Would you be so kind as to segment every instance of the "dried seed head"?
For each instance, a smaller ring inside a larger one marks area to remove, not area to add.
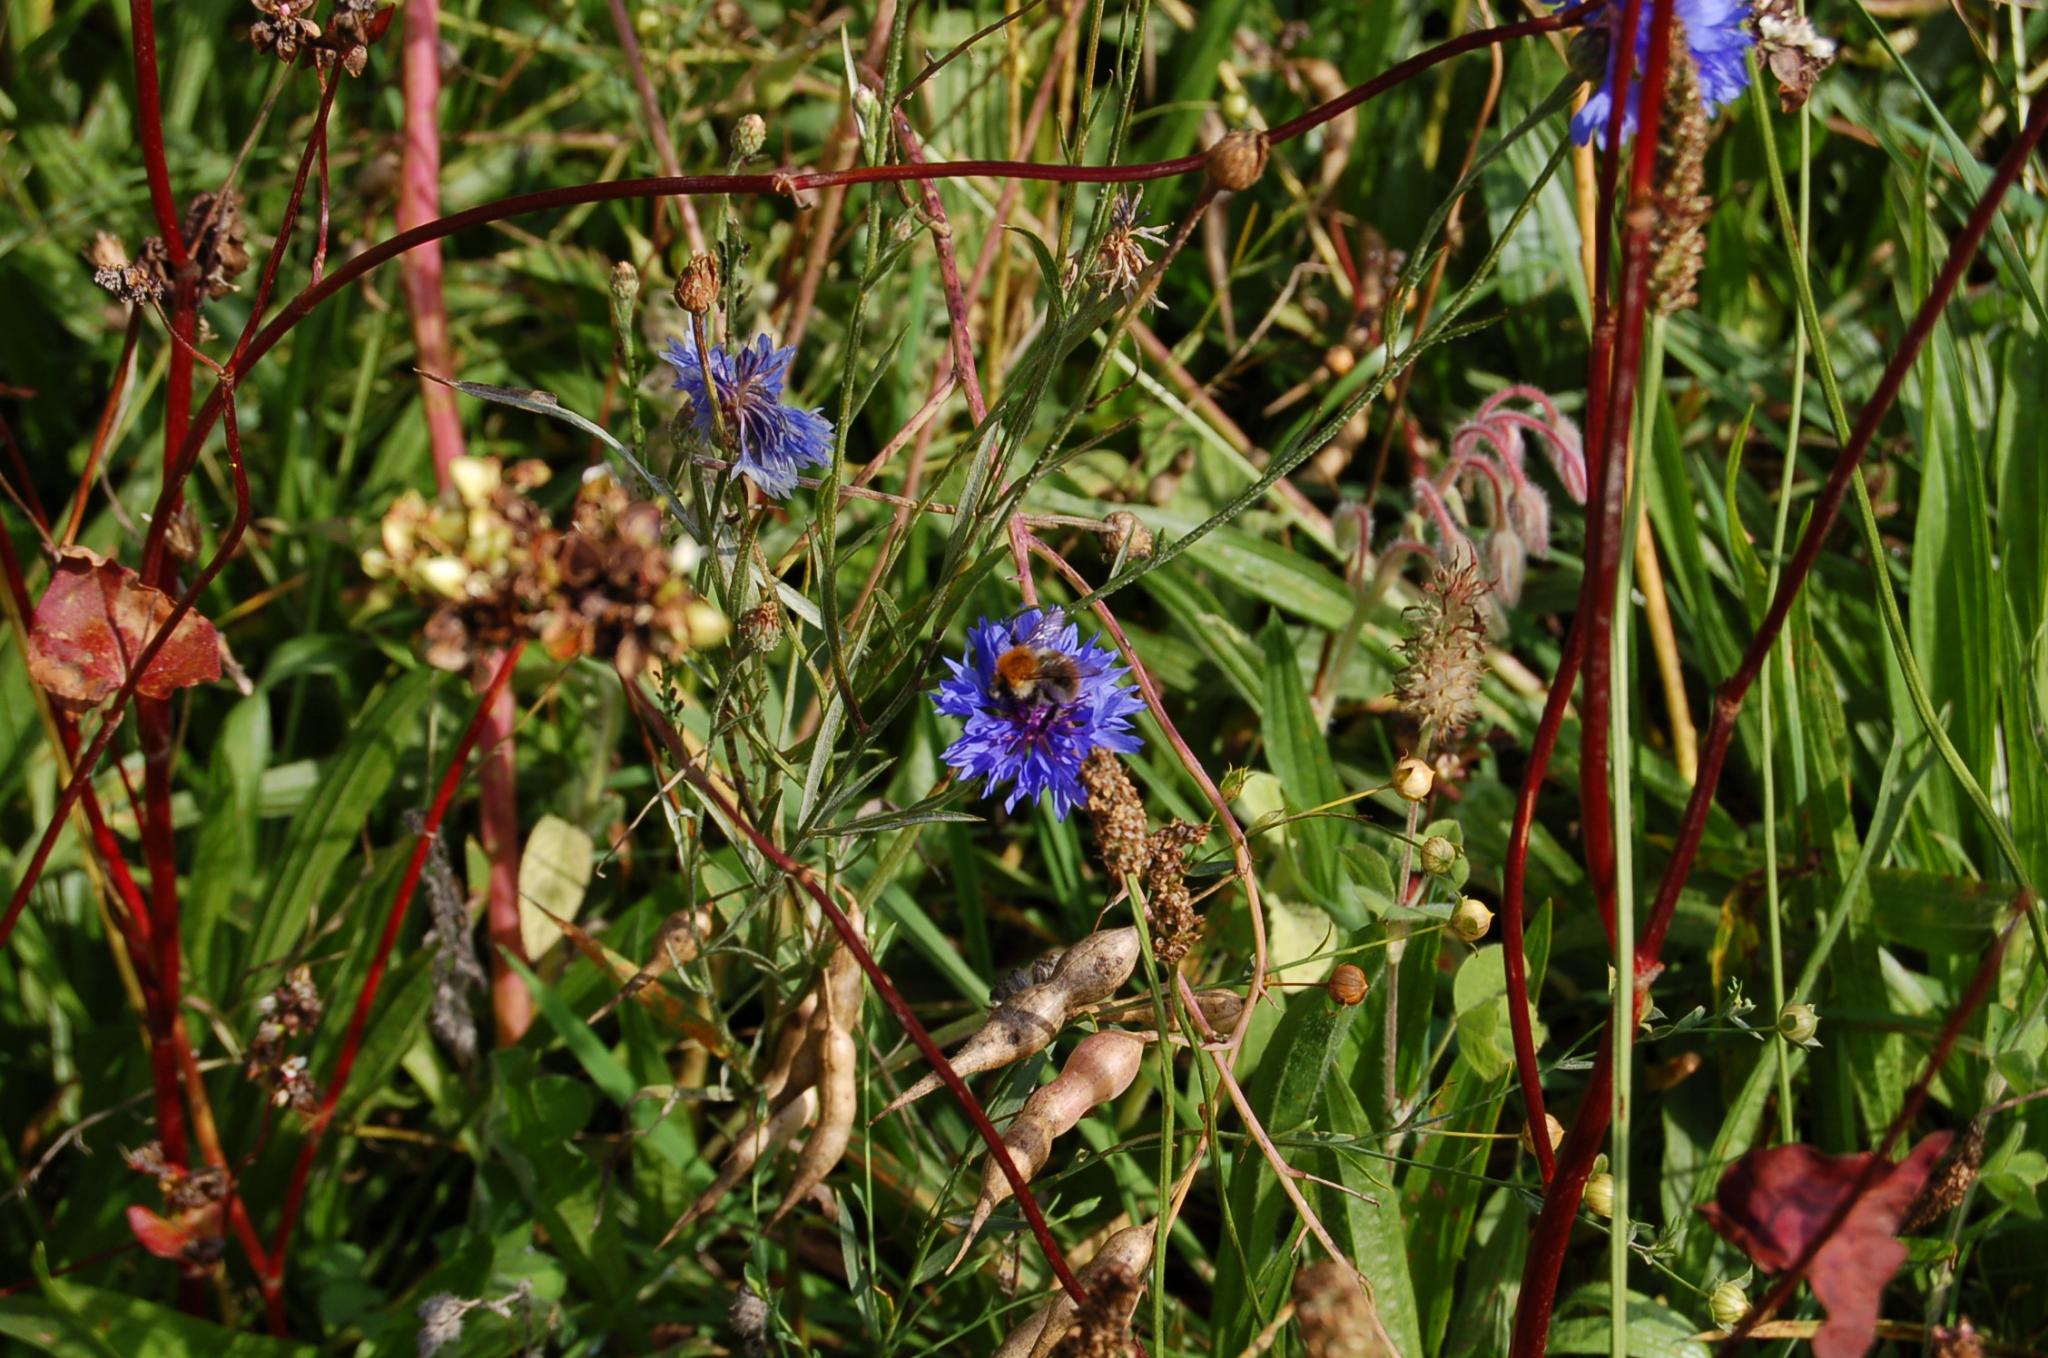
[[[1163,228],[1141,225],[1137,195],[1118,193],[1112,204],[1108,226],[1085,270],[1089,282],[1105,295],[1113,297],[1129,295],[1135,291],[1152,260],[1146,248],[1163,246],[1167,241]],[[1156,291],[1147,303],[1158,306]],[[1081,269],[1078,256],[1072,267]]]
[[[1426,838],[1421,845],[1419,851],[1420,864],[1424,872],[1432,876],[1445,876],[1454,871],[1461,857],[1461,851],[1457,845],[1444,836],[1434,835]]]
[[[1584,1203],[1590,1211],[1603,1218],[1612,1218],[1615,1202],[1615,1182],[1612,1174],[1604,1171],[1590,1175],[1584,1189]]]
[[[1149,861],[1145,873],[1148,927],[1151,932],[1156,961],[1163,972],[1171,976],[1203,931],[1203,920],[1193,907],[1192,896],[1184,882],[1186,850],[1205,840],[1209,826],[1175,821],[1150,837],[1148,843]]]
[[[1670,29],[1671,57],[1656,165],[1656,217],[1651,246],[1652,267],[1650,283],[1652,305],[1659,314],[1670,315],[1698,304],[1697,283],[1705,258],[1707,224],[1713,209],[1713,200],[1705,193],[1705,157],[1712,126],[1700,93],[1698,69],[1681,22],[1674,18]]]
[[[1206,170],[1211,181],[1218,189],[1234,192],[1250,188],[1263,174],[1269,155],[1269,145],[1264,133],[1253,130],[1239,130],[1228,133],[1211,146],[1206,155]]]
[[[744,162],[759,154],[765,143],[767,128],[764,120],[759,114],[749,113],[742,116],[734,125],[730,140],[730,152],[734,163]]]
[[[771,1314],[768,1302],[743,1282],[734,1296],[727,1313],[727,1327],[743,1351],[751,1355],[768,1352]]]
[[[1473,943],[1485,937],[1491,926],[1494,914],[1483,903],[1473,897],[1464,897],[1453,911],[1450,922],[1452,930],[1460,938],[1469,943]]]
[[[1411,755],[1402,758],[1396,766],[1391,784],[1399,796],[1408,801],[1418,803],[1430,796],[1434,781],[1434,771],[1430,763]]]
[[[249,37],[258,51],[272,53],[281,61],[289,63],[296,59],[301,49],[310,45],[321,36],[321,28],[308,17],[315,8],[315,0],[251,0],[263,16],[251,24]]]
[[[1809,1003],[1787,1003],[1781,1010],[1777,1023],[1778,1030],[1787,1040],[1800,1045],[1805,1045],[1814,1041],[1818,1029],[1819,1017],[1816,1007]]]
[[[711,254],[696,254],[685,267],[674,288],[674,299],[685,312],[700,316],[711,310],[718,300],[721,282],[719,265]]]
[[[417,1337],[418,1358],[432,1358],[444,1347],[458,1340],[462,1333],[464,1318],[470,1308],[462,1299],[446,1292],[431,1296],[419,1306],[417,1312],[423,1322]]]
[[[161,300],[170,290],[167,252],[160,237],[152,237],[145,241],[139,260],[131,261],[119,240],[108,233],[98,232],[87,252],[87,261],[92,266],[94,283],[130,305],[143,305]]]
[[[1732,1330],[1749,1311],[1749,1303],[1745,1289],[1734,1280],[1724,1280],[1714,1285],[1709,1294],[1709,1312],[1716,1325],[1725,1330]]]
[[[1346,1266],[1333,1259],[1323,1259],[1296,1272],[1292,1293],[1303,1348],[1309,1358],[1382,1358],[1392,1352],[1362,1280]]]
[[[1489,588],[1471,561],[1452,566],[1438,565],[1424,588],[1424,600],[1406,611],[1409,634],[1402,647],[1406,663],[1396,680],[1396,695],[1402,708],[1419,724],[1424,742],[1453,739],[1462,732],[1476,712],[1484,673],[1486,628],[1480,608]]]
[[[1335,968],[1325,983],[1325,989],[1332,1000],[1343,1006],[1352,1006],[1361,1002],[1368,992],[1369,984],[1362,969],[1353,964],[1345,963]]]
[[[1560,1145],[1565,1135],[1565,1129],[1554,1114],[1545,1113],[1545,1134],[1553,1151]],[[1529,1125],[1525,1124],[1519,1138],[1523,1146],[1533,1154],[1535,1150],[1535,1146]]]
[[[1807,103],[1820,77],[1837,57],[1837,43],[1817,32],[1807,17],[1798,12],[1796,0],[1760,0],[1752,12],[1752,25],[1757,39],[1759,56],[1778,82],[1782,112],[1793,112]]]
[[[1104,746],[1096,746],[1081,765],[1080,780],[1087,793],[1086,810],[1093,826],[1102,863],[1113,879],[1120,881],[1126,875],[1142,875],[1150,858],[1147,815],[1137,791],[1115,753]]]
[[[1955,1326],[1934,1326],[1930,1333],[1936,1358],[1981,1358],[1986,1350],[1981,1336],[1966,1316]]]
[[[1111,553],[1133,560],[1150,558],[1154,549],[1153,535],[1132,511],[1120,510],[1105,516]]]
[[[1972,1120],[1939,1162],[1901,1222],[1899,1235],[1925,1234],[1958,1206],[1977,1177],[1984,1153],[1984,1127],[1982,1117]]]

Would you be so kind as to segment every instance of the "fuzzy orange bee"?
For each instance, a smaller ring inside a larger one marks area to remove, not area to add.
[[[1075,658],[1053,647],[1025,642],[1010,647],[997,657],[994,666],[996,687],[1004,695],[1018,702],[1038,701],[1054,706],[1072,702],[1078,695],[1082,676]]]

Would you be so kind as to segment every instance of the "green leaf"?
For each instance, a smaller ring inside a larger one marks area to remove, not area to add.
[[[1276,617],[1259,636],[1264,660],[1265,721],[1262,728],[1268,763],[1281,782],[1290,811],[1301,812],[1335,801],[1342,793],[1325,738],[1311,710],[1293,644],[1286,627]],[[1305,880],[1315,903],[1347,929],[1361,928],[1368,920],[1347,893],[1338,860],[1339,823],[1318,814],[1293,821],[1288,827],[1290,841],[1299,846]]]

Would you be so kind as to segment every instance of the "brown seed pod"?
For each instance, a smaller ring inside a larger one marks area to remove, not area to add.
[[[985,1023],[948,1059],[956,1074],[963,1078],[1018,1061],[1047,1047],[1069,1019],[1084,1008],[1109,997],[1130,977],[1139,957],[1140,941],[1135,926],[1093,933],[1063,953],[1051,979],[1018,992],[998,1005]],[[876,1121],[940,1088],[944,1081],[934,1072],[920,1079],[877,1114]]]
[[[1045,1166],[1056,1138],[1071,1130],[1090,1110],[1123,1095],[1138,1074],[1147,1044],[1143,1037],[1108,1028],[1084,1039],[1071,1053],[1057,1078],[1032,1093],[1002,1138],[1014,1164],[1027,1183]],[[981,1193],[972,1219],[948,1273],[957,1268],[993,1210],[1013,1195],[1009,1181],[992,1153],[986,1159]]]
[[[1209,178],[1218,189],[1235,192],[1250,188],[1263,174],[1269,155],[1269,147],[1265,133],[1247,129],[1229,132],[1209,148],[1205,162]]]
[[[1365,997],[1370,986],[1363,971],[1355,965],[1347,963],[1335,968],[1325,983],[1325,988],[1331,999],[1340,1005],[1351,1006],[1360,1003]]]
[[[714,1181],[691,1207],[682,1214],[657,1246],[664,1247],[691,1224],[710,1211],[753,1167],[767,1150],[787,1139],[816,1114],[820,1102],[816,1088],[803,1091],[766,1121],[753,1123],[732,1145]]]

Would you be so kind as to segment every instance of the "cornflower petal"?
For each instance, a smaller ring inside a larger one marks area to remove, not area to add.
[[[786,498],[795,488],[801,469],[830,463],[833,450],[834,427],[819,411],[786,405],[783,400],[788,371],[795,355],[794,347],[776,348],[765,334],[731,352],[719,344],[708,349],[719,414],[738,446],[734,467],[774,499]],[[689,393],[694,407],[693,428],[708,437],[716,431],[711,393],[707,388],[704,366],[694,345],[673,339],[660,357],[676,370],[675,388]]]

